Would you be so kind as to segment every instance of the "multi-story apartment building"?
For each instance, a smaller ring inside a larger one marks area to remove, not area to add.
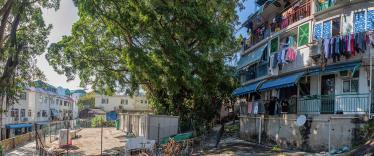
[[[18,102],[10,106],[5,113],[2,114],[2,138],[7,138],[28,132],[32,130],[33,124],[43,125],[52,121],[70,119],[72,119],[72,110],[74,102],[70,95],[64,92],[68,90],[61,87],[57,88],[41,81],[36,81],[34,86],[27,87],[20,95]]]
[[[107,96],[98,94],[96,94],[95,97],[95,107],[103,110],[106,112],[116,111],[125,112],[141,112],[139,113],[146,112],[151,112],[148,101],[146,97],[142,95],[140,96],[136,96],[120,95]]]
[[[256,135],[259,142],[265,135],[266,141],[275,142],[282,145],[321,150],[350,146],[355,137],[353,134],[360,125],[352,122],[353,119],[362,118],[370,118],[374,110],[372,97],[373,63],[372,57],[374,53],[374,0],[256,0],[257,10],[254,14],[250,15],[244,25],[248,30],[248,37],[244,39],[240,59],[237,66],[241,87],[234,90],[233,95],[238,97],[241,108],[242,119],[241,137],[248,139]],[[306,116],[306,124],[307,128],[302,131],[293,122],[300,115]],[[257,126],[257,130],[249,128]],[[333,133],[334,129],[339,131]]]

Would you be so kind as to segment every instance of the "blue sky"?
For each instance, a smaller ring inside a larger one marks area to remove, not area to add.
[[[242,24],[248,17],[248,16],[254,12],[256,7],[255,2],[255,0],[246,0],[244,3],[245,9],[241,11],[240,12],[238,8],[237,10],[239,18],[239,20]],[[246,28],[242,28],[241,30],[240,28],[240,32],[239,30],[236,35],[239,36],[240,34],[244,37],[248,36],[247,35],[247,31],[246,33],[247,29]]]
[[[73,4],[72,0],[61,0],[59,10],[56,11],[53,9],[48,10],[46,9],[43,10],[43,15],[44,19],[47,24],[53,24],[53,29],[52,29],[48,38],[50,44],[51,43],[57,42],[65,35],[70,35],[71,31],[72,24],[78,20],[78,13],[77,9]],[[61,86],[65,88],[74,89],[80,89],[79,84],[80,81],[78,77],[74,80],[67,82],[66,76],[57,74],[49,64],[45,58],[45,53],[37,58],[37,65],[44,73],[47,79],[47,83],[56,86]],[[237,10],[240,23],[244,22],[250,14],[254,12],[255,8],[255,0],[246,0],[244,3],[245,9],[241,11]],[[236,34],[238,37],[241,33],[243,36],[247,36],[246,29],[240,29]]]

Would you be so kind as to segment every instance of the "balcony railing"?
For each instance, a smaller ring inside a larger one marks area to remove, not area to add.
[[[314,114],[312,113],[321,114],[341,114],[364,113],[368,113],[371,104],[373,107],[373,101],[370,105],[370,94],[346,94],[342,95],[328,95],[330,96],[319,95],[303,97],[298,99],[297,108],[297,112],[300,114]],[[372,106],[370,111],[374,111]]]
[[[350,0],[334,0],[336,1],[329,0],[320,1],[322,0],[315,0],[315,12],[319,12],[333,7],[339,4],[341,4],[350,2]]]
[[[296,6],[290,8],[283,13],[283,17],[281,25],[281,29],[283,29],[292,24],[305,18],[310,16],[311,14],[311,5],[310,1],[307,1],[307,2],[301,5],[296,7]]]
[[[282,19],[280,23],[276,23],[278,29],[271,30],[271,29],[266,26],[264,31],[262,32],[254,31],[249,40],[245,41],[245,43],[243,43],[243,49],[244,51],[248,49],[252,46],[258,43],[267,38],[272,34],[281,30],[284,29],[290,25],[303,19],[310,16],[311,14],[311,0],[309,0],[304,3],[300,5],[296,6],[297,5],[292,6],[281,13],[282,15]]]

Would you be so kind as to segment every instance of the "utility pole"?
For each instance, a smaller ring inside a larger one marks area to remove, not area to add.
[[[102,153],[103,151],[103,120],[101,120],[101,156],[104,154]]]

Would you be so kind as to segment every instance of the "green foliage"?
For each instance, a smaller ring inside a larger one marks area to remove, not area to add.
[[[36,65],[36,57],[44,52],[48,42],[47,37],[52,27],[51,25],[45,25],[42,14],[42,8],[53,8],[58,9],[59,5],[59,0],[37,0],[33,1],[23,0],[0,0],[0,77],[0,101],[6,96],[6,104],[9,105],[13,104],[18,99],[20,91],[24,89],[26,85],[37,79],[44,79],[44,76],[42,72]]]
[[[104,121],[104,116],[100,115],[99,115],[95,116],[95,117],[91,119],[91,126],[94,127],[101,127],[102,125],[103,123],[104,125],[105,119]]]
[[[77,101],[78,109],[81,110],[85,108],[94,108],[95,106],[95,92],[91,92],[89,93],[88,93],[85,95],[79,98],[78,103]]]
[[[233,77],[233,69],[224,64],[232,59],[233,53],[237,51],[239,43],[234,36],[235,28],[238,18],[235,11],[237,6],[242,6],[239,0],[217,1],[162,1],[156,0],[152,1],[126,0],[81,0],[74,2],[78,8],[80,19],[73,25],[72,35],[63,37],[61,41],[51,44],[48,50],[47,59],[57,72],[65,74],[69,80],[79,76],[82,86],[91,85],[95,91],[110,95],[118,90],[122,91],[128,89],[134,91],[141,87],[145,90],[152,106],[158,114],[180,115],[182,130],[192,127],[197,131],[202,131],[217,114],[223,102],[231,93],[237,83]]]
[[[271,151],[276,152],[280,152],[281,150],[280,146],[278,145],[276,145],[272,147]]]
[[[370,139],[374,139],[374,120],[369,120],[369,122],[362,127],[361,130],[363,132],[364,136],[364,138]]]

